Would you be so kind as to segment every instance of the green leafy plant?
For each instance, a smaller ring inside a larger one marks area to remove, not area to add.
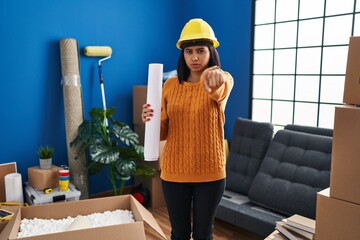
[[[122,194],[124,189],[125,182],[133,176],[140,176],[151,177],[155,175],[155,170],[144,163],[144,150],[142,146],[138,145],[138,135],[126,124],[113,119],[115,108],[109,108],[105,111],[99,108],[94,108],[89,112],[90,120],[84,120],[78,129],[77,137],[69,144],[72,147],[78,146],[78,153],[87,150],[89,157],[87,164],[89,175],[94,175],[107,165],[109,166],[109,178],[113,189],[114,195]]]
[[[40,159],[48,159],[53,157],[55,150],[53,147],[49,146],[40,146],[37,152],[38,155]]]

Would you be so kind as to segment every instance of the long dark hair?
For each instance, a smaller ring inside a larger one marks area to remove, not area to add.
[[[207,40],[197,40],[193,41],[187,41],[182,43],[180,47],[182,49],[178,60],[177,70],[178,78],[180,84],[184,81],[186,81],[190,74],[190,70],[186,64],[184,57],[184,49],[188,47],[195,46],[207,46],[209,49],[210,53],[210,57],[208,65],[208,67],[217,66],[221,67],[221,64],[219,55],[217,51],[213,46],[212,42]]]

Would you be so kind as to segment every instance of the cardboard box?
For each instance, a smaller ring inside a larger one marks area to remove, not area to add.
[[[227,139],[224,139],[224,144],[225,152],[225,156],[226,162],[228,160],[229,156],[229,150],[230,152],[229,148],[229,144]]]
[[[0,222],[0,233],[1,233],[3,229],[4,229],[8,222],[6,221],[4,222]]]
[[[141,116],[142,108],[143,104],[145,104],[147,100],[147,87],[148,86],[144,85],[133,86],[133,114],[134,132],[138,134],[139,138],[139,144],[143,146],[144,145],[145,131],[145,125],[142,121]],[[160,170],[160,161],[154,161],[152,162],[148,162],[148,165],[156,169],[156,170]],[[160,160],[161,158],[161,154],[165,141],[161,141],[160,144]]]
[[[139,85],[137,86],[133,86],[133,123],[136,124],[140,124],[144,125],[141,118],[142,107],[147,101],[147,86],[145,85]]]
[[[145,125],[144,123],[140,124],[138,124],[134,123],[134,132],[138,134],[139,138],[139,144],[143,146],[144,146],[145,134]]]
[[[160,172],[158,169],[155,176],[151,178],[149,178],[138,176],[135,177],[135,187],[139,184],[143,184],[143,186],[149,190],[150,196],[150,207],[154,209],[157,208],[161,207],[166,206],[166,205],[163,194],[160,176]]]
[[[15,213],[17,213],[18,209],[22,208],[21,207],[20,205],[12,205],[0,204],[0,208]],[[5,227],[9,221],[0,221],[0,234]]]
[[[165,145],[166,141],[160,141],[159,148],[160,148],[159,151],[160,157],[159,155],[159,160],[155,161],[146,161],[146,164],[151,167],[155,169],[156,170],[160,170],[161,168],[160,164],[161,162],[163,150]]]
[[[360,205],[360,186],[359,188],[360,177],[360,108],[348,105],[335,107],[335,114],[333,138],[332,155],[330,182],[330,196],[355,203]]]
[[[317,194],[316,221],[316,232],[315,236],[316,240],[359,240],[360,238],[360,205],[330,197],[329,195],[330,187]]]
[[[347,104],[360,104],[360,36],[356,37],[350,37],[348,52],[347,64],[344,89],[343,102]]]
[[[112,240],[145,240],[144,221],[152,227],[159,235],[159,239],[167,239],[166,236],[150,212],[139,203],[135,198],[130,195],[123,195],[119,196],[91,199],[62,203],[30,206],[21,208],[16,215],[7,225],[0,235],[0,239],[19,240],[23,239],[32,240],[71,240],[76,239],[97,240],[101,239]],[[75,217],[79,215],[87,215],[96,212],[112,211],[118,209],[131,210],[135,219],[134,223],[112,225],[112,226],[90,228],[86,229],[47,234],[24,238],[16,238],[18,232],[21,219],[26,218],[30,219],[37,218],[52,218],[57,219],[64,218],[68,216]]]
[[[145,146],[144,145],[145,125],[143,123],[142,125],[138,124],[134,124],[134,132],[138,134],[139,136],[139,144],[143,146]],[[160,152],[160,157],[158,161],[147,161],[147,165],[151,166],[152,167],[157,170],[160,170],[160,164],[162,152],[166,141],[160,141],[160,146],[159,144],[160,149],[159,154]]]
[[[52,165],[54,166],[49,169],[42,169],[41,170],[39,166],[36,166],[28,168],[28,181],[31,186],[39,190],[43,190],[46,188],[58,188],[59,186],[59,182],[58,171],[63,168]]]
[[[134,186],[141,184],[149,190],[150,196],[150,208],[156,208],[165,206],[165,201],[163,195],[160,177],[160,164],[162,152],[163,148],[165,144],[165,141],[160,141],[160,157],[158,161],[149,161],[145,163],[156,170],[156,175],[152,178],[147,178],[139,176],[136,176],[134,180]],[[134,130],[139,136],[139,143],[144,146],[145,129],[145,125],[142,121],[141,116],[142,108],[143,104],[145,104],[147,100],[147,86],[145,85],[133,86],[133,116]]]
[[[17,172],[17,167],[16,162],[12,162],[8,163],[0,164],[0,202],[4,202],[6,201],[5,184],[5,176],[8,174]]]
[[[164,146],[165,146],[166,141],[160,141],[160,157],[158,161],[147,161],[146,164],[156,170],[156,173],[154,177],[150,178],[143,177],[139,176],[137,176],[133,179],[135,180],[134,185],[136,186],[139,184],[141,184],[149,190],[150,196],[150,207],[153,208],[157,208],[161,207],[166,206],[166,205],[163,194],[160,176],[161,171],[160,170],[160,164],[162,156]]]

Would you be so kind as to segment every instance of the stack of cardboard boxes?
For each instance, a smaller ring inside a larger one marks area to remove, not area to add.
[[[318,193],[317,198],[316,225],[316,240],[337,240],[341,239],[352,240],[356,240],[360,239],[360,159],[360,55],[360,37],[351,37],[349,46],[343,100],[345,105],[339,106],[335,108],[334,130],[333,140],[331,173],[330,182],[330,188],[324,190]]]
[[[65,191],[61,191],[59,187],[59,170],[64,168],[53,165],[50,169],[42,169],[38,166],[30,167],[28,169],[28,183],[24,183],[25,187],[24,193],[26,202],[30,205],[43,204],[52,203],[60,201],[76,201],[80,199],[81,193],[73,184],[69,183],[69,188]]]
[[[47,188],[58,188],[59,186],[58,175],[58,171],[63,168],[54,165],[49,169],[42,169],[38,166],[29,167],[28,170],[28,181],[30,186],[34,188],[39,190],[43,190]]]
[[[150,191],[150,208],[157,208],[165,206],[165,201],[163,195],[161,184],[160,175],[160,164],[162,149],[166,141],[162,141],[160,144],[160,157],[158,161],[150,161],[146,163],[157,171],[153,178],[135,177],[135,185],[141,184]],[[133,116],[134,130],[139,136],[139,142],[142,146],[144,143],[145,129],[145,125],[142,121],[141,117],[142,107],[146,102],[147,96],[147,86],[143,85],[133,86]]]

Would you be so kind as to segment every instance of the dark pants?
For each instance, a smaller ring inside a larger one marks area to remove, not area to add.
[[[213,224],[217,207],[223,194],[225,187],[225,179],[219,181],[200,183],[181,183],[169,182],[162,180],[162,186],[165,199],[172,229],[171,234],[171,240],[189,240],[191,236],[191,225],[193,228],[193,234],[192,236],[194,240],[212,240]],[[191,222],[191,211],[193,215],[193,222]]]

